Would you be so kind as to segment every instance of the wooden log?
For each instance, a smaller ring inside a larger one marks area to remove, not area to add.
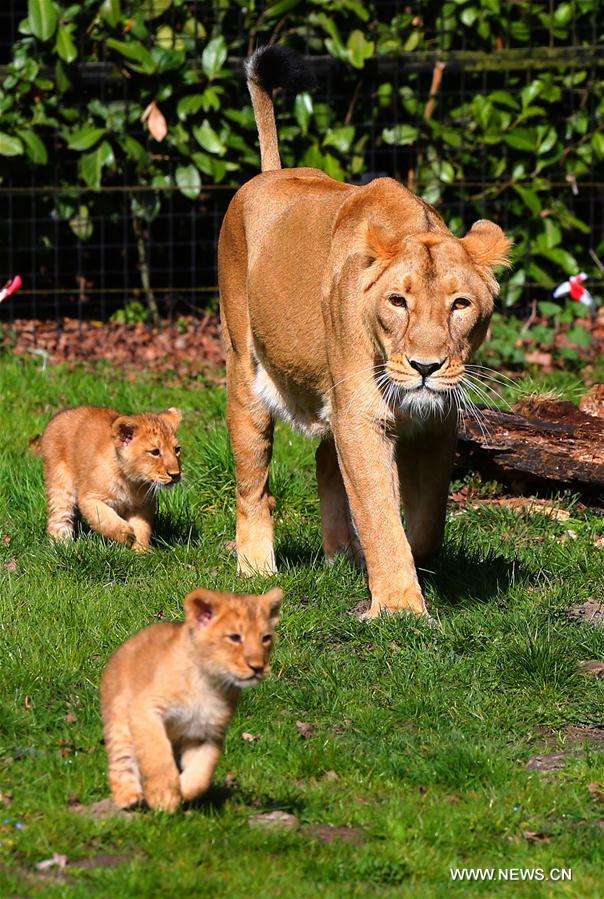
[[[512,413],[481,407],[481,422],[466,417],[460,429],[456,466],[456,475],[477,471],[484,479],[494,479],[508,485],[514,493],[548,494],[561,490],[569,490],[580,495],[583,500],[593,505],[604,506],[604,419],[587,414],[568,401],[540,400],[536,398],[516,405]]]

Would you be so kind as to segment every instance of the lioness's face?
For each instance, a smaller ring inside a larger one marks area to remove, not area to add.
[[[475,263],[463,240],[438,235],[428,239],[424,235],[405,239],[384,267],[374,270],[366,295],[366,317],[372,329],[374,342],[380,347],[383,363],[381,383],[398,404],[412,408],[443,409],[448,405],[463,377],[466,363],[484,339],[492,313],[497,284],[489,268]]]

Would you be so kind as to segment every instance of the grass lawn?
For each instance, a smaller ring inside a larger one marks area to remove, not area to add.
[[[3,357],[0,361],[0,390],[4,435],[0,452],[0,897],[245,897],[249,895],[303,897],[482,895],[598,897],[602,896],[604,787],[604,757],[581,738],[603,721],[604,682],[584,675],[578,660],[604,659],[602,631],[593,625],[568,621],[564,608],[602,594],[604,557],[593,541],[604,532],[604,518],[568,503],[569,521],[520,514],[504,507],[456,508],[448,521],[446,548],[423,584],[439,626],[433,629],[403,617],[363,623],[346,612],[368,595],[364,577],[343,562],[328,570],[322,559],[312,443],[278,425],[272,483],[277,499],[278,582],[286,595],[271,679],[243,695],[211,793],[204,805],[169,816],[149,812],[118,818],[75,813],[69,805],[89,805],[108,796],[98,697],[99,676],[111,652],[131,634],[153,621],[179,619],[183,595],[197,585],[236,590],[265,589],[269,581],[239,582],[229,544],[234,535],[234,481],[224,421],[225,392],[196,381],[186,386],[139,377],[134,384],[108,368],[76,373]],[[183,410],[184,485],[163,498],[154,551],[142,557],[87,533],[68,546],[53,547],[47,542],[41,464],[26,452],[27,442],[60,407],[86,402],[135,412],[178,404]],[[450,867],[534,868],[572,868],[572,881],[451,883]],[[300,826],[289,830],[251,827],[250,817],[275,810],[295,814]],[[557,770],[533,770],[526,764],[535,755],[561,753]],[[35,865],[57,854],[69,857],[68,867],[39,873]]]

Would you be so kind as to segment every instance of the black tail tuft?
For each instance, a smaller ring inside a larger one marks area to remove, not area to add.
[[[285,46],[266,46],[258,49],[246,60],[245,68],[248,79],[256,83],[269,93],[276,88],[281,87],[296,93],[312,89],[316,84],[316,76],[304,58],[295,51]]]

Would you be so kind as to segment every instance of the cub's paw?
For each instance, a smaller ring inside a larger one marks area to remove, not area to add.
[[[145,553],[150,552],[150,547],[135,540],[131,547],[134,552],[141,554]]]
[[[174,813],[180,804],[182,799],[179,783],[178,779],[166,778],[161,778],[147,781],[144,790],[144,797],[147,803],[150,808],[165,811],[169,813]]]
[[[112,791],[112,799],[114,804],[119,808],[126,809],[141,803],[144,797],[143,792],[141,788],[131,784],[113,786]]]

